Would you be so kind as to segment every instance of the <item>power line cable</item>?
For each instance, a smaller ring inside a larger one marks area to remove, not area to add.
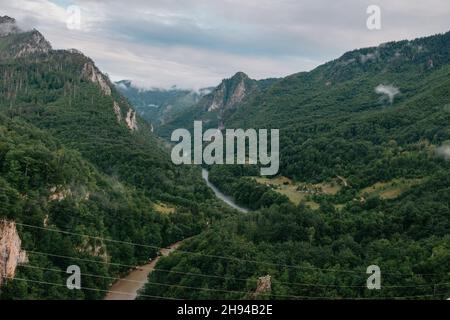
[[[52,285],[67,288],[67,285],[51,282],[34,280],[21,278],[13,277],[3,277],[1,278],[8,279],[14,281],[22,281],[40,284]],[[83,290],[102,292],[118,294],[123,295],[134,296],[134,294],[126,293],[127,292],[112,291],[95,288],[81,287],[79,288]],[[159,296],[147,295],[139,295],[143,297],[160,299],[179,300],[183,300],[175,298]]]
[[[445,297],[449,294],[429,294],[427,295],[404,296],[396,297],[387,297],[365,298],[352,298],[330,297],[323,297],[301,296],[296,296],[301,299],[324,300],[387,300],[401,300],[412,299],[425,298],[438,297],[440,296]],[[67,287],[67,285],[50,282],[33,280],[21,278],[9,277],[1,277],[7,279],[35,283],[39,284],[52,285],[60,287]],[[79,288],[83,290],[112,293],[123,295],[134,296],[134,294],[127,293],[123,292],[111,291],[101,289],[84,287]],[[157,296],[151,295],[140,295],[138,296],[151,298],[156,299],[181,300],[185,300],[187,299],[182,299],[170,297]]]
[[[359,274],[366,274],[362,271],[360,272],[352,270],[340,269],[325,268],[309,267],[274,263],[254,260],[244,259],[233,257],[228,257],[217,255],[206,254],[197,252],[188,251],[177,249],[176,253],[185,254],[190,254],[213,258],[223,259],[227,260],[258,264],[270,266],[275,266],[303,270],[314,270],[328,272]],[[160,250],[166,248],[157,246],[133,243],[134,242],[123,241],[88,235],[84,234],[44,227],[37,226],[15,222],[20,226],[38,229],[43,230],[70,235],[89,238],[97,240],[130,245]],[[441,276],[440,274],[432,273],[413,273],[410,275],[423,276]],[[383,272],[384,275],[394,275],[401,276],[401,273],[395,273]]]
[[[53,254],[33,251],[26,251],[32,254],[43,255],[60,258],[67,259],[71,259],[86,262],[90,262],[100,264],[119,266],[128,268],[132,269],[136,269],[136,266],[129,265],[117,263],[108,262],[99,260],[95,260],[82,258],[67,256]],[[228,280],[235,280],[239,281],[248,282],[249,279],[211,275],[199,273],[184,272],[180,271],[155,268],[154,267],[152,272],[160,272],[180,274],[184,275],[201,277],[214,278],[218,278]],[[306,283],[284,282],[279,282],[277,283],[288,285],[306,286],[313,287],[325,287],[348,288],[367,288],[363,285],[336,285],[316,284]],[[382,286],[385,288],[403,288],[430,287],[435,286],[446,285],[450,285],[450,283],[437,283],[439,284],[410,285],[406,286],[402,285]]]
[[[219,292],[230,293],[249,294],[249,292],[244,291],[232,290],[220,289],[208,288],[204,288],[174,284],[161,283],[157,282],[149,281],[141,281],[125,279],[121,278],[104,276],[85,273],[80,273],[80,275],[90,277],[100,278],[104,279],[117,280],[141,284],[141,285],[150,284],[168,287],[174,287],[186,289],[201,290],[206,291]],[[44,268],[35,266],[26,265],[22,265],[22,266],[31,268],[36,269],[44,270],[53,272],[66,273],[65,271],[57,269]],[[278,297],[293,298],[303,298],[303,296],[290,295],[268,294],[262,294],[262,296],[267,295]]]

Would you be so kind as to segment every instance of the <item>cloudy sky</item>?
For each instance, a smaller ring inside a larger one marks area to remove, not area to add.
[[[375,45],[391,40],[410,39],[450,30],[450,1],[444,0],[249,0],[115,0],[102,1],[82,0],[0,0],[0,14],[15,17],[24,28],[36,28],[42,32],[55,48],[77,48],[95,60],[98,66],[114,80],[129,79],[142,86],[166,88],[175,85],[185,88],[198,88],[216,85],[221,79],[229,77],[238,71],[242,71],[257,79],[282,76],[311,69],[352,49]],[[369,30],[366,25],[368,15],[366,11],[369,5],[378,5],[381,10],[381,30]],[[74,11],[72,5],[80,9],[81,23],[77,29],[76,20],[70,20]]]

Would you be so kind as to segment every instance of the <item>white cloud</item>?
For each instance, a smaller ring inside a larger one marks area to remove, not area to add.
[[[438,156],[444,157],[444,159],[449,160],[450,160],[450,145],[446,145],[439,147],[436,151]]]
[[[383,42],[427,35],[447,31],[450,14],[450,1],[440,0],[421,1],[417,0],[378,0],[382,13],[382,30],[370,32],[366,27],[366,8],[373,0],[310,1],[292,0],[178,0],[128,0],[124,6],[123,1],[111,0],[102,2],[90,0],[54,0],[58,5],[48,0],[0,0],[0,14],[7,14],[18,18],[23,24],[37,26],[56,48],[77,48],[93,58],[103,70],[115,78],[130,78],[151,86],[170,86],[174,84],[184,87],[210,86],[238,71],[243,71],[256,78],[286,75],[310,69],[351,49],[377,45]],[[67,14],[65,6],[70,4],[80,5],[82,31],[67,30],[66,25]]]
[[[378,56],[378,52],[374,52],[376,53],[368,53],[364,55],[360,55],[360,60],[363,64],[369,61],[373,61],[377,60]]]
[[[401,91],[397,88],[391,85],[386,85],[380,84],[375,88],[375,92],[379,94],[386,95],[389,100],[390,104],[392,104],[396,95],[398,95],[400,92]]]

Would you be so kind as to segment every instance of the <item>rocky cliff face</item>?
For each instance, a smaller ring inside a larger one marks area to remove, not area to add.
[[[15,223],[5,220],[0,220],[0,286],[4,278],[10,278],[15,276],[16,269],[19,263],[27,263],[28,259],[25,251],[21,250],[21,240],[18,234]]]
[[[262,294],[266,294],[271,292],[271,276],[269,275],[266,276],[258,278],[257,289],[256,287],[255,293],[255,297],[256,297]]]
[[[117,119],[118,123],[120,123],[122,119],[122,117],[121,110],[119,105],[115,100],[113,103],[113,109]]]
[[[197,104],[201,98],[210,93],[212,89],[208,90],[207,88],[196,91],[188,89],[184,89],[173,87],[169,89],[153,88],[143,88],[135,85],[129,80],[122,80],[115,83],[115,88],[129,100],[136,110],[137,114],[156,127],[163,125],[173,119],[179,113],[188,108]]]
[[[30,32],[27,40],[22,42],[15,50],[15,57],[18,58],[32,54],[45,54],[49,53],[52,48],[50,44],[43,36],[40,32],[34,30]]]
[[[50,44],[39,31],[35,30],[25,32],[18,27],[16,23],[16,20],[7,16],[0,17],[0,39],[3,38],[6,42],[8,47],[6,51],[9,57],[18,58],[33,54],[48,54],[52,49]],[[18,39],[20,41],[10,41]]]
[[[109,85],[108,81],[106,78],[97,68],[92,62],[88,62],[84,64],[84,65],[82,73],[83,77],[95,84],[97,84],[105,95],[110,96],[111,94],[111,89]]]
[[[257,88],[257,82],[249,78],[245,73],[239,72],[231,78],[223,80],[222,82],[215,90],[205,97],[206,103],[206,108],[208,112],[216,111],[220,113],[228,109],[230,109],[236,106],[243,101],[248,94],[253,91]]]
[[[137,122],[136,117],[136,111],[133,109],[129,108],[127,115],[125,119],[127,125],[129,129],[133,131],[138,130]]]

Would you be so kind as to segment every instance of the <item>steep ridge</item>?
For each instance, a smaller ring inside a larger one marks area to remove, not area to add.
[[[53,50],[38,31],[24,32],[14,28],[12,32],[5,32],[0,38],[0,198],[2,202],[0,217],[16,223],[23,250],[27,251],[29,263],[15,270],[16,280],[7,280],[0,289],[1,298],[73,299],[88,298],[102,298],[109,284],[108,278],[127,272],[130,266],[142,264],[157,254],[158,248],[196,234],[231,211],[217,201],[202,180],[199,169],[174,166],[162,142],[152,135],[150,128],[136,113],[134,109],[109,80],[95,65],[93,61],[76,50]],[[83,279],[83,286],[94,290],[65,290],[66,268],[74,264],[79,265],[83,272],[101,276]],[[159,212],[156,203],[162,203],[173,208],[170,214]],[[14,23],[12,19],[3,17],[2,21],[8,24]],[[94,260],[99,263],[84,262],[78,259]],[[50,282],[47,287],[38,282]],[[42,272],[43,268],[54,272]],[[14,248],[8,245],[7,251]]]
[[[279,128],[281,133],[281,169],[283,174],[295,179],[316,182],[338,175],[345,176],[356,175],[358,180],[368,173],[363,167],[369,162],[382,157],[383,144],[396,143],[399,148],[425,140],[436,148],[450,138],[448,130],[448,109],[450,57],[450,33],[415,40],[395,42],[349,52],[338,59],[325,64],[310,72],[295,74],[277,82],[267,89],[253,95],[224,123],[229,127]],[[316,161],[319,154],[321,159]]]
[[[259,298],[278,299],[445,299],[449,297],[450,233],[450,163],[448,155],[450,148],[450,32],[420,39],[383,44],[377,47],[354,50],[309,72],[298,73],[276,81],[246,97],[223,119],[225,128],[253,128],[280,129],[280,153],[281,169],[278,176],[271,179],[259,177],[259,170],[251,166],[211,166],[208,177],[222,191],[244,206],[253,206],[253,214],[230,218],[191,241],[185,249],[203,253],[208,256],[190,257],[176,254],[164,260],[163,267],[169,270],[182,270],[199,275],[195,277],[154,274],[143,292],[188,299],[245,299],[258,290],[262,274],[270,276],[270,291]],[[379,265],[382,275],[381,290],[369,290],[366,285],[369,265]],[[194,119],[205,119],[198,108],[193,116],[183,115],[176,124],[181,127]],[[175,289],[174,283],[195,289]],[[152,281],[172,286],[151,285]]]
[[[223,129],[226,121],[247,99],[276,81],[276,79],[269,79],[257,81],[249,78],[244,72],[239,72],[229,79],[224,79],[219,85],[208,94],[203,97],[196,105],[184,109],[174,116],[172,120],[167,122],[157,130],[158,134],[165,137],[170,137],[170,133],[175,129],[180,128],[192,129],[194,120],[202,120],[205,128],[216,128]]]
[[[10,58],[17,58],[32,54],[46,54],[52,49],[50,44],[39,31],[35,30],[23,32],[17,25],[15,19],[7,16],[2,17],[0,17],[0,47],[2,50],[2,54],[1,59]]]
[[[158,127],[172,120],[179,113],[184,109],[196,104],[204,96],[209,93],[212,89],[208,88],[201,89],[197,91],[193,90],[180,89],[176,87],[173,87],[169,89],[163,89],[155,88],[151,89],[141,88],[134,85],[132,81],[128,80],[123,80],[115,83],[117,90],[123,94],[131,103],[142,118],[151,124],[152,128]]]

